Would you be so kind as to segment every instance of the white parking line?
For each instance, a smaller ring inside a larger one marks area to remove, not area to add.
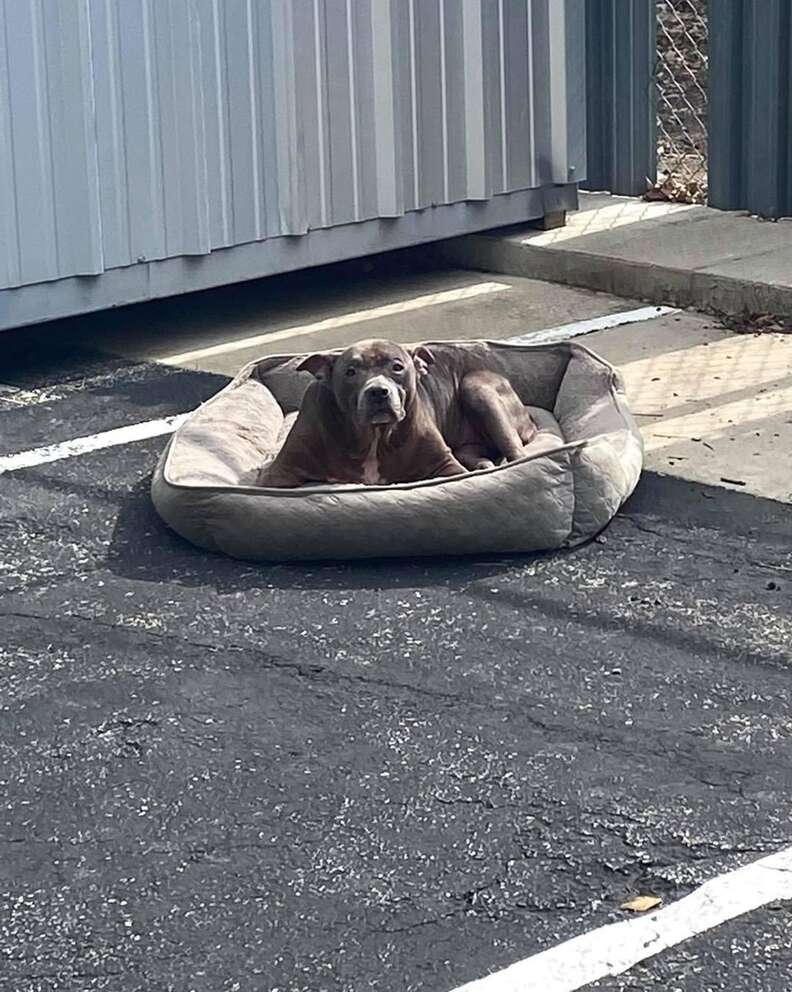
[[[8,455],[0,456],[0,474],[31,467],[111,447],[172,433],[185,421],[189,414],[183,413],[174,416],[126,426],[91,435]]]
[[[659,317],[678,312],[676,308],[661,306],[649,306],[575,322],[506,339],[509,344],[550,344],[589,334],[598,331],[655,319]]]
[[[164,365],[181,365],[208,357],[251,348],[301,336],[320,333],[342,327],[438,305],[461,301],[510,289],[510,284],[490,281],[425,295],[368,309],[348,313],[307,324],[227,342],[158,359]]]
[[[737,870],[713,878],[689,895],[661,910],[636,919],[603,926],[458,988],[454,992],[573,992],[603,978],[624,973],[636,964],[688,939],[767,904],[792,898],[792,846]]]

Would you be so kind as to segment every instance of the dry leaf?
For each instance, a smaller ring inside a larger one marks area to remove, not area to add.
[[[640,895],[621,904],[620,908],[623,910],[629,910],[635,912],[645,912],[661,905],[662,901],[661,897],[646,895]]]

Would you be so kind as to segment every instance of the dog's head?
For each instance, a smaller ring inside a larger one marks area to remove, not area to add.
[[[320,353],[309,356],[297,368],[311,373],[333,392],[339,408],[360,426],[391,426],[402,421],[415,397],[419,377],[426,374],[428,367],[434,360],[430,350],[422,346],[409,350],[395,343],[384,340],[370,340],[357,343],[339,355]]]

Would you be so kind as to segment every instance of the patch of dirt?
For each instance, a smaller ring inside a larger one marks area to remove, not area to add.
[[[792,317],[787,317],[766,313],[746,313],[739,315],[724,315],[720,317],[720,324],[738,334],[754,334],[771,333],[792,334]]]

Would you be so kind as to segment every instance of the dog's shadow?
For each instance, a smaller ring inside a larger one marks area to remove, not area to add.
[[[121,500],[106,559],[109,570],[120,577],[142,581],[196,587],[211,587],[222,593],[266,588],[311,590],[420,588],[442,586],[459,589],[479,580],[509,572],[541,555],[488,555],[473,557],[445,557],[367,560],[344,562],[255,563],[242,561],[195,547],[171,531],[157,515],[150,497],[150,475],[140,480]]]

